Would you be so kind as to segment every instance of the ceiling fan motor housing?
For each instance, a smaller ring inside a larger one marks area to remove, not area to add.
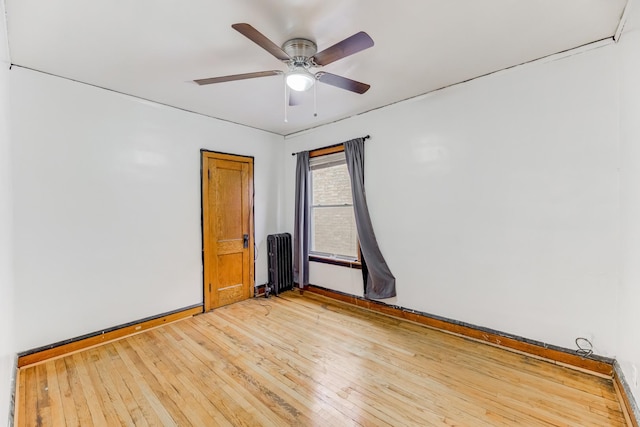
[[[281,48],[292,58],[292,65],[297,66],[304,66],[306,69],[313,65],[311,62],[311,57],[317,53],[317,47],[315,43],[307,39],[297,38],[286,41]]]

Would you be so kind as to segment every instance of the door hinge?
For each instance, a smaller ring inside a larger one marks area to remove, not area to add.
[[[208,170],[208,180],[212,179],[211,178],[211,172],[209,168]]]
[[[209,284],[209,293],[211,293],[212,289],[211,284]]]

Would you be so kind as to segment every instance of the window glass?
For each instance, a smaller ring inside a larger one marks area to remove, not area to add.
[[[358,245],[351,190],[350,180],[343,152],[323,156],[315,157],[310,160],[312,189],[311,216],[311,243],[310,254],[352,260],[356,260],[358,256]]]

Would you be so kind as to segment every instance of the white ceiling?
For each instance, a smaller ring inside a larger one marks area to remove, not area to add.
[[[218,118],[285,135],[367,111],[459,82],[613,36],[619,24],[626,0],[243,0],[5,0],[11,60],[15,64]],[[281,75],[202,86],[195,85],[191,80],[224,75],[278,69],[285,70],[286,66],[232,28],[233,23],[248,22],[278,45],[293,37],[303,37],[316,41],[319,51],[361,30],[367,32],[376,44],[371,48],[328,65],[322,70],[370,84],[371,90],[360,95],[323,84],[317,86],[318,117],[313,117],[313,91],[308,92],[302,105],[288,108],[289,121],[284,123],[284,84]]]

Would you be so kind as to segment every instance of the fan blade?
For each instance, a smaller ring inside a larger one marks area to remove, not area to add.
[[[267,51],[281,61],[287,61],[291,59],[289,55],[273,42],[249,24],[245,23],[232,24],[232,27],[236,30]]]
[[[296,106],[302,104],[302,93],[297,91],[291,90],[289,92],[289,106]]]
[[[320,82],[360,94],[365,93],[370,87],[370,85],[333,74],[324,72],[317,72],[316,77]]]
[[[367,33],[361,31],[326,49],[314,55],[313,59],[317,65],[324,66],[338,60],[354,54],[371,47],[375,44]]]
[[[266,71],[249,73],[232,75],[210,78],[195,80],[193,81],[199,85],[205,85],[224,82],[254,78],[271,76],[283,74],[283,72],[279,70],[272,70],[270,71]]]

